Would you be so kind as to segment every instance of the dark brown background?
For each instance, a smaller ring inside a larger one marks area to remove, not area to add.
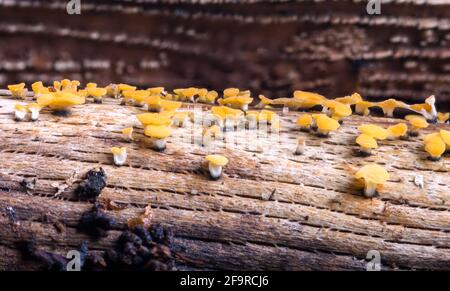
[[[232,86],[251,89],[256,94],[263,93],[273,97],[287,97],[296,89],[313,90],[330,97],[336,97],[358,91],[368,99],[393,97],[417,103],[434,93],[442,105],[450,108],[450,1],[446,4],[422,4],[414,0],[382,4],[382,15],[368,16],[365,8],[367,1],[308,1],[275,3],[264,1],[222,1],[221,5],[208,0],[203,4],[190,4],[186,1],[82,1],[82,15],[68,15],[65,11],[66,1],[54,1],[16,1],[11,5],[0,4],[0,86],[21,81],[32,82],[36,80],[50,81],[55,79],[70,78],[97,82],[104,85],[110,82],[127,82],[144,86],[164,86],[168,88],[192,86],[203,86],[220,90]]]

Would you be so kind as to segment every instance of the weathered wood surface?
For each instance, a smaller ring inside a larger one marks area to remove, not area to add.
[[[347,119],[339,131],[326,139],[296,130],[293,122],[299,113],[290,112],[282,117],[282,130],[280,136],[255,137],[256,130],[225,133],[226,148],[223,141],[216,141],[214,148],[204,148],[188,132],[201,132],[201,127],[177,128],[163,154],[142,147],[142,129],[136,128],[137,142],[131,143],[121,142],[120,128],[137,124],[134,115],[142,109],[120,106],[116,100],[108,100],[103,104],[90,104],[76,107],[70,117],[56,117],[44,110],[38,122],[14,122],[11,112],[15,101],[4,97],[0,101],[0,255],[0,269],[34,269],[39,267],[24,260],[16,248],[17,242],[35,237],[41,246],[63,253],[89,238],[75,229],[79,216],[91,207],[90,203],[78,200],[73,191],[88,170],[101,165],[108,175],[107,186],[99,197],[128,205],[124,210],[108,212],[121,223],[107,238],[91,243],[91,248],[102,251],[108,248],[129,219],[140,214],[149,203],[153,206],[154,221],[169,227],[175,232],[175,249],[182,255],[178,262],[180,268],[218,269],[365,270],[365,258],[368,250],[378,250],[385,269],[450,269],[450,160],[448,156],[435,163],[427,160],[420,141],[383,141],[373,157],[363,158],[354,156],[357,125],[367,121],[387,126],[400,120],[354,116]],[[383,164],[392,177],[377,197],[372,199],[361,197],[354,184],[352,170],[370,162]],[[231,159],[221,180],[211,182],[204,173],[204,156],[212,152],[220,153]],[[115,167],[112,163],[111,146],[128,146],[128,159],[125,166]],[[307,139],[306,155],[293,155],[299,135]],[[72,176],[75,182],[56,198],[55,183],[64,184]],[[58,220],[66,225],[66,230],[60,234],[47,217]],[[24,178],[36,180],[35,188],[26,191],[21,184]],[[424,175],[425,187],[421,190],[413,182],[416,175]],[[449,129],[450,125],[432,125],[423,134],[442,128]],[[17,222],[12,219],[8,209],[14,209]],[[245,142],[249,137],[254,148],[248,148]],[[231,139],[239,143],[230,146]]]
[[[393,97],[414,103],[434,93],[443,107],[450,108],[450,90],[450,3],[446,1],[383,1],[381,15],[366,14],[367,1],[349,0],[331,1],[254,1],[250,0],[234,1],[132,1],[128,0],[104,1],[81,0],[81,16],[66,14],[67,0],[38,1],[13,0],[0,2],[0,35],[2,39],[0,50],[0,86],[16,82],[42,80],[47,82],[64,78],[77,79],[85,83],[93,81],[105,86],[110,82],[125,82],[144,86],[161,85],[171,88],[193,85],[219,89],[234,86],[275,97],[284,97],[299,88],[319,92],[328,97],[337,97],[356,91],[366,97],[381,98]]]

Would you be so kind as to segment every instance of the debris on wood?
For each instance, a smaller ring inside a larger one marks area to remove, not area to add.
[[[149,227],[153,217],[152,208],[151,210],[151,205],[147,205],[149,206],[146,206],[144,211],[142,214],[135,218],[130,219],[128,222],[128,226],[129,228],[133,228],[140,225],[144,225],[143,226],[148,228]]]
[[[80,198],[85,198],[89,199],[98,197],[103,189],[106,185],[107,176],[105,171],[101,167],[98,169],[93,169],[87,172],[85,179],[80,183],[75,192]]]
[[[414,180],[414,184],[420,188],[423,189],[424,187],[424,179],[423,175],[416,175]]]
[[[112,218],[106,214],[104,207],[100,203],[95,203],[94,207],[90,210],[84,213],[83,214],[79,222],[78,227],[80,230],[91,235],[94,239],[98,239],[102,237],[106,237],[108,235],[108,231],[112,229],[116,225],[116,221]]]
[[[58,197],[59,196],[68,188],[75,182],[77,173],[78,172],[74,171],[71,176],[67,179],[66,179],[64,183],[61,183],[55,182],[50,185],[58,190],[57,191],[54,195],[54,197]]]

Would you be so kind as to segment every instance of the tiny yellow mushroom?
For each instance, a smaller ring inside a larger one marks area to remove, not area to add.
[[[439,123],[447,123],[445,122],[449,121],[450,117],[450,113],[443,113],[439,112],[437,115],[437,119]]]
[[[360,115],[367,116],[370,114],[370,108],[376,105],[375,104],[375,103],[367,101],[362,101],[355,104],[355,113],[356,113]]]
[[[62,91],[60,91],[53,93],[40,95],[37,99],[37,103],[43,107],[47,106],[52,109],[54,114],[62,115],[66,115],[70,113],[70,109],[72,106],[84,104],[85,102],[85,98],[71,93]]]
[[[133,127],[127,127],[129,128],[125,128],[121,130],[122,134],[123,141],[124,140],[128,142],[131,142],[133,139]]]
[[[364,124],[360,126],[359,125],[358,130],[362,133],[368,135],[378,140],[384,140],[389,136],[389,132],[385,129],[379,126],[371,124]]]
[[[398,101],[392,98],[381,102],[376,103],[376,106],[378,106],[382,109],[385,116],[390,117],[394,117],[394,112],[396,108],[406,108],[407,106],[404,102]]]
[[[223,167],[227,165],[229,161],[228,160],[227,158],[221,155],[209,155],[205,157],[208,162],[208,166],[210,177],[214,180],[218,180],[221,176],[223,171]]]
[[[106,88],[107,92],[107,96],[113,98],[118,98],[120,94],[119,89],[117,84],[111,83]]]
[[[262,109],[266,107],[266,106],[270,106],[272,102],[272,100],[268,98],[263,95],[259,95],[258,97],[260,100],[260,101],[256,106],[256,108]]]
[[[362,102],[363,100],[362,96],[358,93],[353,93],[352,95],[338,98],[334,99],[335,101],[348,105],[355,105],[358,103]]]
[[[25,83],[19,83],[21,84],[8,85],[8,90],[10,90],[12,97],[25,100],[26,98],[27,90],[25,87]]]
[[[309,109],[316,106],[321,105],[327,100],[327,98],[321,95],[316,93],[298,90],[296,90],[293,95],[294,95],[291,101],[290,102],[290,108],[295,110],[296,108]]]
[[[138,88],[137,87],[126,84],[121,84],[123,83],[119,84],[118,83],[117,87],[120,94],[121,94],[125,91],[134,91]]]
[[[219,104],[224,106],[228,106],[235,109],[239,109],[243,111],[247,111],[248,110],[248,106],[253,100],[253,98],[246,96],[234,96],[232,97],[228,97],[223,99],[219,99],[218,102]]]
[[[159,113],[142,113],[137,115],[136,116],[136,117],[142,124],[145,128],[148,125],[156,125],[169,126],[173,123],[171,119],[172,115],[170,115]]]
[[[90,82],[92,83],[87,83],[85,87],[87,89],[97,88],[98,85],[96,84],[98,83],[94,83]]]
[[[113,157],[114,164],[117,166],[121,166],[125,164],[127,157],[127,148],[125,147],[112,147],[111,150]]]
[[[329,113],[330,117],[338,121],[342,121],[342,118],[350,116],[352,114],[352,110],[350,106],[333,100],[328,100],[323,103],[324,110],[325,110]]]
[[[303,138],[298,138],[297,142],[297,146],[294,154],[297,155],[303,155],[305,151],[306,143],[305,139]]]
[[[450,131],[444,130],[440,130],[440,132],[439,132],[442,139],[445,143],[446,145],[446,149],[449,150],[450,150]]]
[[[182,105],[182,103],[177,101],[173,101],[161,99],[159,105],[159,111],[175,111],[179,109]]]
[[[406,139],[408,135],[408,126],[404,123],[398,123],[398,124],[388,127],[387,132],[388,130],[389,136],[390,139],[395,138]]]
[[[24,105],[19,104],[15,104],[14,112],[15,120],[18,121],[23,121],[25,118],[27,114],[28,110],[26,106]]]
[[[340,127],[340,126],[339,122],[325,115],[322,115],[317,117],[316,122],[318,130],[319,135],[322,136],[328,136],[330,132],[335,131]]]
[[[54,91],[60,91],[62,86],[61,83],[62,82],[56,81],[53,82],[53,87]]]
[[[439,160],[444,153],[446,149],[446,145],[444,141],[442,139],[440,135],[436,135],[429,138],[427,140],[425,144],[425,149],[428,154],[429,154],[429,159],[435,161]]]
[[[149,137],[149,144],[151,148],[157,151],[164,151],[166,148],[166,139],[172,134],[172,130],[168,126],[160,125],[147,125],[144,131],[144,135],[145,135]]]
[[[425,100],[425,103],[419,104],[415,104],[407,106],[407,108],[420,114],[427,120],[431,121],[432,122],[436,122],[438,115],[435,104],[436,103],[436,99],[434,95],[432,95]]]
[[[27,106],[28,111],[31,113],[31,120],[33,121],[37,121],[39,117],[40,111],[42,108],[42,106],[37,103],[29,103]]]
[[[218,92],[213,90],[214,91],[208,91],[204,96],[203,94],[204,92],[200,90],[199,91],[199,96],[196,101],[196,102],[210,104],[214,104],[218,96]]]
[[[42,82],[43,81],[37,81],[39,82],[35,82],[31,85],[32,91],[33,91],[35,95],[40,94],[50,93],[50,91],[46,86],[45,88]]]
[[[372,150],[378,148],[378,145],[376,139],[375,139],[371,136],[363,133],[357,137],[356,142],[360,147],[360,153],[364,156],[369,156],[372,154]]]
[[[188,124],[190,119],[189,112],[185,112],[176,112],[175,113],[172,118],[173,121],[172,124],[179,127],[184,127]]]
[[[125,90],[121,92],[121,96],[123,97],[121,101],[121,105],[133,105],[135,102],[134,98],[135,94],[135,90]]]
[[[202,137],[202,145],[204,146],[208,146],[213,138],[216,139],[220,137],[221,137],[222,133],[221,128],[217,125],[212,125],[212,126],[203,130]]]
[[[148,111],[155,112],[160,112],[162,108],[161,105],[162,100],[163,100],[160,95],[154,95],[150,96],[145,99],[145,103],[146,103],[148,107]],[[177,101],[172,101],[175,102]]]
[[[147,89],[146,90],[150,92],[150,95],[159,95],[164,96],[168,93],[166,92],[164,87],[152,87]]]
[[[372,197],[376,196],[378,188],[384,184],[390,177],[387,171],[382,167],[378,165],[374,164],[370,164],[363,167],[355,174],[355,179],[363,179],[365,184],[364,191],[364,195],[367,197]]]
[[[88,87],[87,89],[87,93],[88,95],[93,97],[95,103],[102,103],[102,98],[107,94],[107,90],[106,88],[96,87]]]
[[[142,107],[147,103],[148,105],[147,101],[150,95],[150,92],[146,90],[135,90],[132,95],[133,101],[135,106]],[[158,96],[159,98],[161,97],[159,96]]]
[[[409,122],[412,127],[409,132],[409,135],[413,137],[415,137],[419,135],[419,130],[427,128],[429,125],[425,118],[423,116],[415,115],[409,115],[404,118]]]
[[[240,92],[241,91],[237,88],[228,88],[224,90],[223,93],[224,98],[233,97],[237,96]]]
[[[296,122],[296,123],[300,128],[303,131],[310,131],[313,124],[313,117],[309,114],[303,114],[299,116]]]

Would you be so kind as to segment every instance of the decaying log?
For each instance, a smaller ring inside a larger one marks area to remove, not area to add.
[[[387,126],[401,121],[397,119],[353,116],[345,120],[343,126],[329,138],[320,138],[297,130],[294,121],[300,113],[290,112],[282,115],[282,129],[280,135],[255,136],[258,131],[243,130],[224,133],[225,139],[215,141],[212,147],[202,147],[194,133],[201,133],[201,125],[177,128],[169,141],[165,152],[160,153],[144,148],[142,130],[133,116],[143,110],[135,107],[120,106],[116,100],[107,99],[103,104],[91,104],[75,107],[70,117],[58,117],[44,109],[37,122],[15,122],[11,112],[16,101],[2,96],[0,105],[0,269],[39,269],[35,262],[26,261],[17,247],[18,242],[34,238],[41,247],[63,254],[86,240],[94,250],[103,251],[111,247],[129,220],[141,214],[147,205],[151,204],[154,223],[160,223],[175,232],[174,248],[178,254],[177,264],[180,269],[337,270],[365,270],[367,251],[379,250],[384,269],[450,269],[450,158],[446,156],[437,162],[428,161],[420,139],[383,141],[373,156],[366,158],[356,156],[355,140],[359,123],[369,122]],[[87,171],[100,166],[107,172],[107,185],[98,199],[111,201],[128,207],[107,212],[119,222],[106,238],[94,240],[75,228],[83,212],[91,208],[93,203],[78,198],[74,191]],[[353,177],[354,169],[371,162],[383,164],[392,176],[378,196],[371,199],[362,197]],[[221,180],[210,181],[205,173],[204,156],[212,152],[226,155],[230,161]],[[111,146],[127,146],[129,157],[125,166],[117,167],[112,164]],[[136,142],[124,143],[120,137],[120,129],[135,124]],[[307,146],[304,155],[294,156],[298,136],[305,138]],[[450,127],[447,125],[430,125],[422,134]],[[423,190],[414,184],[416,175],[423,175],[425,183]],[[199,109],[200,105],[184,104],[184,108]],[[65,229],[56,228],[55,221],[63,225]],[[55,196],[60,185],[64,185],[62,192]]]

